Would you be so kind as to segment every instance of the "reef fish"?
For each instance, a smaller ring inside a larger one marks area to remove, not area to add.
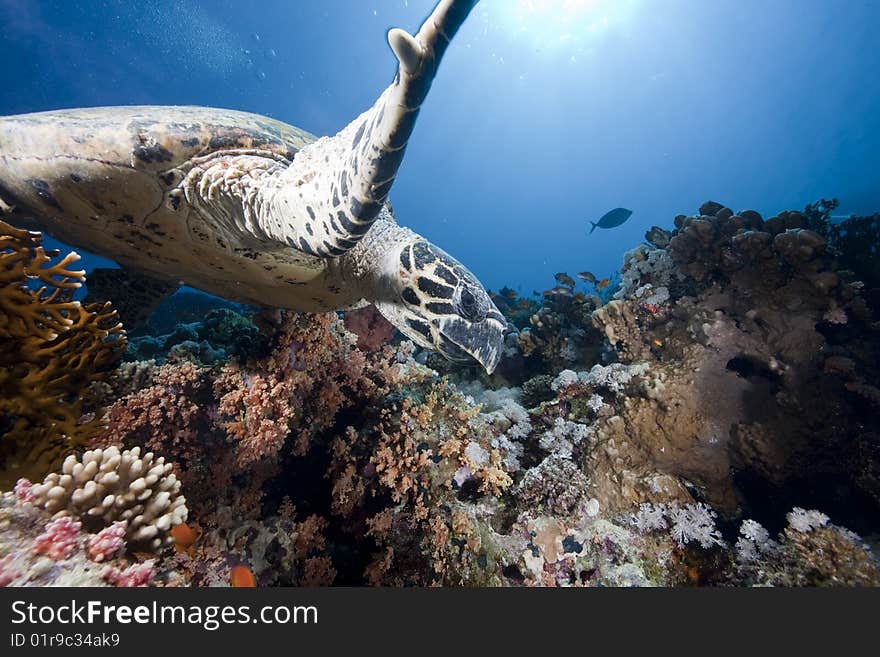
[[[230,582],[232,587],[237,588],[253,588],[257,586],[256,580],[251,570],[245,566],[241,565],[236,565],[231,569],[230,576]]]
[[[669,232],[657,226],[652,226],[650,230],[645,235],[646,241],[657,248],[665,248],[670,242],[672,234]]]
[[[565,287],[570,288],[574,288],[576,282],[569,275],[563,272],[555,274],[555,278],[558,284]]]
[[[596,289],[597,291],[601,291],[608,287],[611,281],[610,278],[604,278],[596,284]]]
[[[577,273],[577,277],[582,281],[588,283],[595,284],[597,281],[597,279],[593,273],[587,271],[583,272]]]
[[[195,543],[199,536],[199,532],[190,527],[186,522],[174,526],[171,530],[170,533],[175,543],[175,549],[181,552],[185,552]]]
[[[508,287],[503,287],[500,291],[501,296],[507,299],[511,300],[516,299],[518,295],[516,290],[512,289]]]
[[[590,234],[597,228],[610,229],[621,225],[626,222],[633,213],[632,211],[624,208],[615,208],[601,217],[598,222],[591,222],[592,226]]]

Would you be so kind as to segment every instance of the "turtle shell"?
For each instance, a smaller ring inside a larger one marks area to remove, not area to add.
[[[173,107],[133,106],[52,111],[0,118],[0,200],[16,209],[16,215],[35,220],[37,226],[70,245],[116,260],[119,264],[160,278],[173,279],[225,297],[251,303],[318,311],[342,302],[320,285],[326,262],[280,244],[257,241],[254,237],[221,229],[208,217],[193,210],[175,190],[195,160],[222,151],[247,151],[283,162],[292,160],[299,150],[317,138],[309,133],[267,117],[238,111],[185,106]],[[292,295],[285,285],[305,287]]]

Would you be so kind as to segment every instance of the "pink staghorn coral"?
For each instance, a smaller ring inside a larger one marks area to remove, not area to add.
[[[68,558],[79,548],[81,523],[68,517],[62,517],[51,521],[47,524],[43,533],[36,538],[34,552],[40,554],[45,554],[50,558],[56,561]]]

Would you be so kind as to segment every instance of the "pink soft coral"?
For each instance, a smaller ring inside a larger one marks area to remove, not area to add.
[[[207,511],[216,507],[218,498],[223,498],[245,516],[258,509],[264,483],[278,472],[279,454],[283,449],[295,456],[305,455],[316,436],[334,424],[340,411],[352,405],[367,403],[388,385],[390,350],[366,357],[356,346],[356,336],[346,331],[335,313],[316,315],[278,312],[261,316],[258,321],[271,351],[243,362],[233,361],[219,369],[201,368],[187,362],[164,365],[154,373],[152,385],[118,400],[108,411],[109,425],[101,441],[102,446],[113,444],[142,444],[178,464],[190,503],[205,502]]]
[[[62,517],[51,521],[46,525],[44,532],[35,539],[34,550],[38,554],[45,554],[53,560],[61,560],[69,558],[79,546],[81,523],[68,517]]]
[[[16,483],[14,489],[14,493],[18,502],[23,503],[33,502],[34,498],[32,490],[33,486],[32,482],[25,478],[21,478]]]
[[[150,585],[153,581],[155,576],[154,560],[148,560],[141,563],[134,564],[123,570],[110,567],[105,568],[101,575],[103,579],[117,587],[142,587]]]
[[[123,443],[123,438],[172,457],[178,463],[185,463],[200,457],[199,435],[210,427],[211,383],[208,370],[187,362],[163,365],[154,372],[152,385],[123,398],[112,405],[107,413],[107,428],[94,446],[106,446]]]
[[[333,423],[339,411],[364,384],[365,356],[355,347],[353,336],[342,329],[341,323],[334,314],[318,315],[298,315],[287,313],[277,316],[272,341],[274,347],[267,357],[243,364],[231,363],[224,368],[213,387],[218,398],[222,425],[230,437],[237,441],[237,461],[240,467],[277,453],[291,434],[294,454],[301,455],[306,452],[313,437]]]
[[[10,554],[0,559],[0,587],[6,587],[19,577],[22,574],[14,564],[14,555]]]
[[[114,557],[124,548],[127,523],[126,521],[117,521],[89,538],[87,550],[88,558],[99,563],[110,559]]]

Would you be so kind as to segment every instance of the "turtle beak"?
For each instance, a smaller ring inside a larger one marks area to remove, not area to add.
[[[488,374],[492,374],[500,361],[507,324],[500,312],[491,314],[482,321],[473,323],[457,317],[449,318],[442,322],[440,333],[443,338],[443,343],[441,350],[447,358],[459,361],[469,361],[476,360],[485,370]]]

